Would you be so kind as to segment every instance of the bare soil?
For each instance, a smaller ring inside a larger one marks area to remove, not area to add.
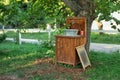
[[[24,70],[23,73],[24,71],[24,76],[22,77],[18,77],[18,76],[14,74],[13,76],[13,74],[7,75],[0,75],[0,80],[31,80],[31,74],[33,76],[37,75],[41,76],[48,75],[54,75],[53,78],[55,80],[66,80],[68,79],[64,79],[65,75],[71,75],[72,80],[86,80],[86,78],[80,74],[84,71],[83,70],[82,68],[67,68],[63,66],[55,65],[53,62],[52,58],[46,58],[48,59],[43,58],[45,59],[40,59],[35,61],[33,64],[38,66],[40,67],[36,69],[32,69],[32,68],[28,70]],[[61,74],[64,74],[64,76],[61,76]]]

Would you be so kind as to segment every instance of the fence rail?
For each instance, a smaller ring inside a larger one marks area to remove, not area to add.
[[[120,34],[120,32],[119,32],[116,30],[93,30],[90,32],[99,32],[97,33],[101,32],[106,33],[111,33]]]
[[[91,30],[91,32],[99,32],[97,33],[101,32],[106,33],[110,33],[113,34],[111,33],[120,34],[120,32],[119,32],[116,30]],[[46,30],[36,29],[26,29],[26,32],[48,32]],[[3,29],[6,31],[17,31],[17,29]],[[2,29],[0,29],[0,34],[2,31]],[[55,30],[50,30],[53,31]]]

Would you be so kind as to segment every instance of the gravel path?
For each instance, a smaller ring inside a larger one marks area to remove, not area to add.
[[[90,50],[104,52],[109,53],[118,51],[120,54],[120,45],[114,44],[109,44],[95,43],[91,43],[90,48]]]

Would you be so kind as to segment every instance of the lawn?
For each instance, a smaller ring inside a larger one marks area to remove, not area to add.
[[[98,33],[93,33],[92,31],[91,36],[91,42],[99,43],[103,43],[114,44],[120,44],[120,34],[101,34],[101,35]]]
[[[119,59],[120,55],[120,54],[116,52],[117,53],[109,54],[102,53],[96,52],[90,52],[90,55],[89,56],[92,63],[93,67],[85,72],[85,74],[88,78],[88,80],[119,80],[120,78],[119,73],[120,75],[120,70],[119,65],[120,67],[119,61],[120,63],[120,57]]]
[[[34,44],[27,44],[25,43],[21,45],[14,44],[16,43],[8,42],[4,41],[3,43],[0,43],[0,79],[6,79],[17,80],[21,79],[24,80],[119,80],[120,78],[119,73],[120,75],[120,67],[119,69],[120,63],[119,65],[120,59],[120,54],[116,52],[117,53],[112,54],[108,54],[97,52],[95,52],[91,51],[89,55],[90,60],[92,64],[92,67],[89,68],[85,71],[82,70],[82,68],[81,64],[78,65],[74,67],[70,65],[61,64],[55,65],[55,59],[54,61],[55,55],[55,50],[53,45],[46,46],[47,42],[44,43],[40,45]]]
[[[100,35],[99,33],[93,33],[92,31],[91,36],[91,42],[98,43],[102,43],[115,44],[120,44],[120,34],[104,34]],[[33,39],[44,40],[48,40],[48,33],[46,32],[42,33],[44,32],[40,32],[36,33],[22,33],[22,38]],[[7,32],[7,37],[12,37],[13,38],[17,35],[15,34],[17,33],[11,31]],[[56,34],[57,33],[53,32],[51,34],[51,39],[54,40],[55,40],[55,36]]]
[[[39,32],[35,33],[22,33],[21,36],[22,38],[31,39],[45,40],[48,40],[48,32]],[[5,34],[7,34],[7,37],[14,38],[16,37],[16,32],[10,31],[9,31]],[[51,39],[54,39],[55,35],[54,33],[51,33]]]

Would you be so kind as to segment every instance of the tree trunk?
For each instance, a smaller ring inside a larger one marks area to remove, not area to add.
[[[89,53],[90,41],[91,26],[92,22],[95,18],[94,13],[95,13],[95,9],[94,2],[90,0],[61,0],[74,12],[75,16],[80,17],[85,16],[87,21],[86,22],[87,25],[86,30],[86,40],[87,38],[85,47],[87,52],[88,53]]]

